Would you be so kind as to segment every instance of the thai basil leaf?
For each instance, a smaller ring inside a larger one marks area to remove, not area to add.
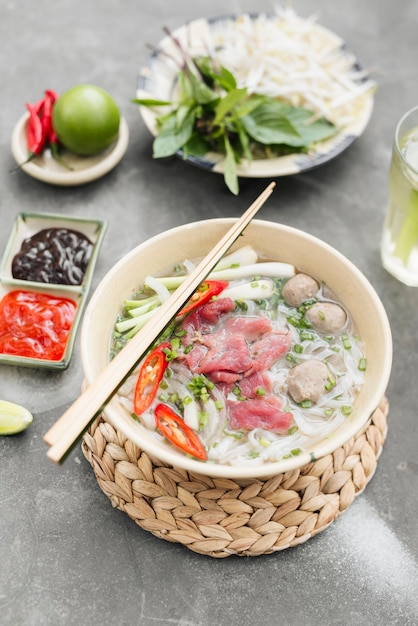
[[[231,72],[222,66],[219,72],[215,76],[219,85],[225,89],[226,91],[230,91],[237,88],[237,84],[235,78]]]
[[[212,89],[200,78],[195,74],[191,72],[190,75],[190,81],[192,86],[193,92],[193,98],[195,103],[202,104],[206,104],[218,100],[220,96],[217,92]]]
[[[175,112],[176,118],[176,128],[179,129],[183,126],[184,123],[188,124],[187,123],[187,118],[190,114],[191,112],[191,108],[189,105],[185,104],[180,104],[178,108],[177,108]],[[193,112],[196,114],[196,111]]]
[[[194,98],[193,87],[190,76],[190,73],[183,70],[181,70],[178,75],[178,83],[180,91],[181,97],[181,102],[193,102]]]
[[[169,101],[165,101],[154,99],[138,98],[136,98],[131,101],[135,104],[136,104],[144,106],[164,106],[169,105],[172,103]]]
[[[205,140],[202,136],[195,132],[188,141],[183,147],[183,155],[185,159],[188,156],[203,156],[210,150],[210,146],[209,142]]]
[[[237,86],[235,78],[229,70],[222,66],[216,68],[213,60],[209,56],[194,58],[195,63],[200,71],[211,87],[218,85],[226,91],[230,91],[236,88]]]
[[[248,115],[243,116],[241,120],[246,131],[252,138],[260,143],[267,145],[278,144],[286,144],[295,147],[304,147],[304,140],[299,133],[298,130],[287,117],[282,114],[280,107],[276,107],[274,103],[269,101],[261,104]]]
[[[219,100],[215,110],[215,118],[213,122],[215,126],[219,124],[227,114],[231,112],[234,108],[246,98],[247,94],[246,88],[239,89],[235,89],[227,93],[223,98]]]
[[[172,156],[187,143],[192,135],[195,121],[195,113],[194,109],[190,109],[188,114],[184,116],[180,127],[177,123],[177,113],[176,111],[167,117],[153,143],[153,158],[159,158]]]
[[[287,106],[286,115],[288,118],[297,129],[299,133],[303,138],[306,146],[308,146],[313,143],[326,139],[332,136],[336,133],[336,129],[334,125],[323,118],[315,119],[313,112],[301,107],[293,107]]]
[[[236,129],[237,135],[241,149],[242,154],[250,163],[253,158],[250,145],[250,139],[241,122],[238,118],[236,121]]]
[[[307,148],[314,142],[322,140],[335,134],[335,127],[324,119],[314,120],[312,112],[303,108],[286,105],[272,98],[268,98],[248,115],[242,118],[245,129],[253,139],[265,145],[278,145],[283,144],[297,148]]]
[[[235,113],[237,117],[242,117],[249,114],[263,103],[266,101],[266,96],[261,95],[251,94],[247,99],[237,105]]]
[[[236,156],[227,136],[226,134],[224,141],[225,154],[224,169],[224,179],[227,186],[234,195],[238,195],[239,191],[239,187],[237,173],[237,165]]]

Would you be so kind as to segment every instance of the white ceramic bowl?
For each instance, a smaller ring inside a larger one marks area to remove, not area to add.
[[[157,442],[152,434],[122,411],[114,397],[105,408],[105,419],[148,454],[170,465],[206,475],[239,478],[267,477],[297,468],[334,451],[359,431],[366,423],[385,393],[392,365],[392,344],[390,326],[383,306],[376,292],[365,277],[350,261],[329,245],[310,235],[293,228],[261,220],[254,220],[239,239],[239,246],[250,244],[263,256],[287,262],[325,282],[343,305],[350,311],[358,332],[365,344],[367,367],[364,384],[356,399],[352,414],[334,434],[306,452],[292,458],[255,467],[230,466],[200,462]],[[96,289],[86,310],[81,333],[82,361],[87,384],[91,384],[108,363],[110,340],[114,323],[125,298],[140,286],[146,276],[154,274],[182,259],[202,257],[224,235],[234,220],[228,218],[201,221],[178,227],[155,236],[132,250],[113,267]]]

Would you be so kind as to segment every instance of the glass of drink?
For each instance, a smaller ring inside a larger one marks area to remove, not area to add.
[[[381,246],[381,257],[384,268],[403,283],[410,286],[418,286],[418,106],[406,113],[400,120],[396,128],[393,146],[389,180],[389,201],[383,231]]]

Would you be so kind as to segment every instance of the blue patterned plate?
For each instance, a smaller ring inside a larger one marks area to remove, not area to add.
[[[354,114],[346,125],[331,139],[315,144],[315,149],[308,154],[294,153],[279,157],[264,159],[255,159],[250,163],[242,162],[238,167],[238,176],[246,178],[259,178],[276,177],[295,174],[315,168],[333,159],[349,147],[364,131],[369,121],[373,108],[373,91],[372,84],[357,57],[350,51],[341,38],[330,31],[316,24],[310,24],[314,38],[314,45],[319,45],[331,55],[337,55],[355,84],[365,88]],[[171,101],[175,95],[178,70],[182,60],[182,54],[175,40],[188,50],[192,50],[192,54],[207,54],[208,49],[215,50],[220,48],[230,32],[243,20],[255,22],[262,20],[266,23],[277,18],[272,15],[245,15],[196,20],[184,25],[162,40],[139,73],[137,84],[137,98],[150,98],[167,101]],[[210,152],[201,157],[189,157],[185,159],[192,164],[219,174],[223,174],[224,155],[218,153]],[[140,112],[146,126],[153,135],[157,134],[156,119],[164,110],[160,107],[151,108],[140,106]],[[178,157],[183,158],[182,152],[178,151]]]

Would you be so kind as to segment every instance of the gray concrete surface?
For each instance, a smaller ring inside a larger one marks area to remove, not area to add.
[[[323,238],[356,263],[374,285],[388,311],[394,338],[394,367],[387,393],[391,405],[388,437],[375,476],[365,491],[336,523],[303,545],[269,556],[217,560],[195,554],[177,544],[169,544],[138,528],[126,515],[112,508],[78,447],[61,468],[48,461],[42,436],[78,393],[83,379],[78,340],[69,370],[59,373],[0,365],[0,397],[26,405],[35,415],[33,426],[21,436],[0,439],[0,623],[9,626],[125,625],[230,626],[266,625],[411,626],[418,623],[418,433],[416,384],[418,367],[418,290],[401,285],[380,266],[379,243],[387,196],[387,183],[392,137],[398,117],[417,102],[418,5],[415,1],[363,0],[299,0],[293,5],[303,17],[316,13],[322,23],[341,35],[373,73],[379,84],[373,115],[365,133],[339,158],[312,172],[277,180],[276,192],[263,210],[262,218],[298,227]],[[227,193],[221,178],[177,160],[159,164],[151,159],[151,139],[130,99],[134,96],[138,69],[148,56],[147,44],[159,42],[164,24],[172,29],[191,19],[243,11],[271,10],[269,0],[164,1],[116,0],[3,0],[0,9],[1,74],[0,143],[0,252],[4,247],[18,211],[51,212],[105,218],[110,224],[93,279],[93,290],[115,261],[140,242],[165,229],[202,218],[240,215],[266,184],[264,180],[245,180],[238,199]],[[83,81],[101,85],[114,95],[130,127],[130,145],[119,167],[101,180],[76,188],[60,188],[43,184],[20,172],[11,176],[10,136],[27,100],[36,100],[48,86],[60,92]]]

